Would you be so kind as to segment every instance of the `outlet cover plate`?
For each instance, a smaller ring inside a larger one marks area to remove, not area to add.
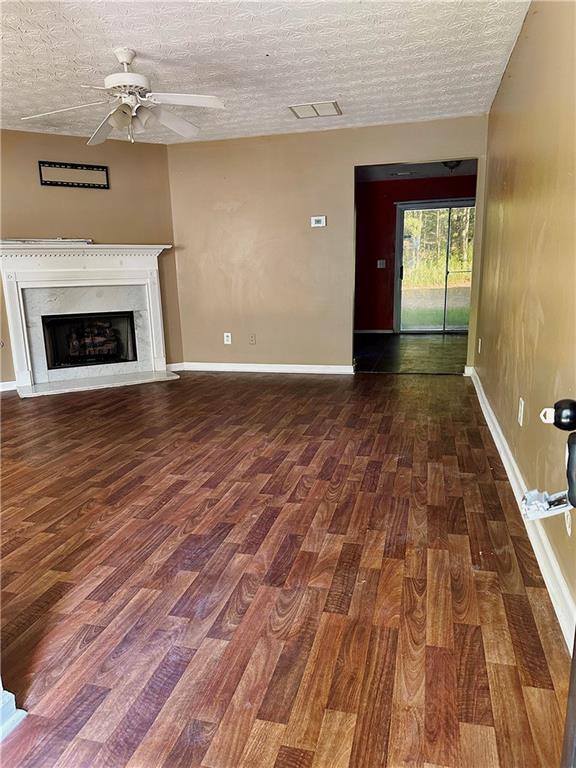
[[[223,336],[224,338],[224,345],[228,345],[232,344],[232,336],[231,332],[224,332]]]
[[[310,224],[312,228],[321,227],[326,227],[326,215],[318,215],[316,216],[312,216],[310,220]]]

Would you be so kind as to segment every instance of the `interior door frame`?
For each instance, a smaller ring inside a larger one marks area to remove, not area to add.
[[[422,210],[440,208],[459,208],[476,206],[476,198],[445,198],[429,200],[405,201],[395,203],[396,211],[395,265],[394,288],[393,327],[395,333],[401,333],[401,328],[402,272],[403,240],[404,236],[404,211],[418,209]],[[409,333],[445,333],[445,331],[411,331]],[[446,288],[445,290],[445,304],[446,302]],[[449,249],[449,237],[447,247]]]

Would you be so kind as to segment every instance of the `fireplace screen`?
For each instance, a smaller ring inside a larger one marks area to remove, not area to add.
[[[134,312],[85,313],[78,315],[51,315],[42,317],[48,369],[129,362],[137,360],[134,320]]]

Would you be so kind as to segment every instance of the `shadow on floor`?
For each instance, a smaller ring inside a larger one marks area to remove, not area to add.
[[[354,336],[354,369],[359,372],[388,373],[460,374],[464,372],[466,362],[468,334],[391,334],[357,333]]]

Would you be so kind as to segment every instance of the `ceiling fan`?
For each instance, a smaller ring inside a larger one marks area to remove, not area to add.
[[[199,128],[162,105],[186,106],[208,108],[225,108],[219,98],[212,96],[189,94],[152,92],[148,77],[130,71],[130,66],[136,54],[132,49],[121,47],[113,51],[124,70],[105,77],[103,86],[80,86],[106,92],[106,99],[99,101],[23,117],[22,120],[34,119],[54,114],[115,102],[114,108],[110,111],[98,126],[87,143],[93,145],[105,142],[113,129],[126,130],[130,141],[134,143],[134,136],[145,131],[147,126],[158,123],[186,138],[194,138],[199,132]]]

